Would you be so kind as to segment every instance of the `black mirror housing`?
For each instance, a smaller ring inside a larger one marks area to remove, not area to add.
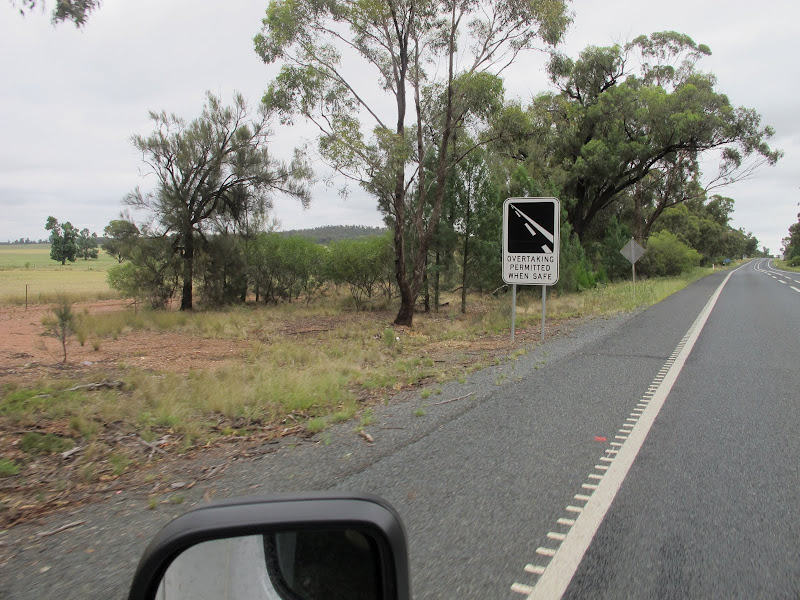
[[[162,528],[149,544],[140,560],[130,588],[129,600],[154,600],[165,573],[174,560],[185,551],[204,542],[255,535],[266,535],[290,532],[321,532],[335,530],[355,531],[369,539],[376,556],[379,583],[375,597],[384,600],[409,600],[410,586],[406,534],[399,515],[387,502],[375,496],[364,494],[347,494],[322,492],[270,497],[247,497],[220,501],[196,508],[178,517]]]

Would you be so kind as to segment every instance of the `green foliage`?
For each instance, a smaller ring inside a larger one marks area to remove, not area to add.
[[[347,285],[358,311],[363,307],[366,301],[372,299],[392,262],[393,256],[391,238],[389,234],[360,240],[344,240],[332,243],[329,247],[326,265],[326,272],[330,281],[338,285]]]
[[[563,219],[560,230],[559,279],[555,287],[558,291],[569,292],[580,291],[593,288],[596,282],[592,267],[577,235],[572,232],[571,225]]]
[[[0,458],[0,478],[9,477],[14,476],[20,473],[20,466],[12,460],[4,458]]]
[[[136,244],[130,248],[129,261],[110,268],[107,274],[108,285],[118,291],[124,296],[148,303],[154,308],[163,308],[172,297],[177,289],[180,266],[180,258],[174,253],[172,239],[160,237],[142,237],[137,239]]]
[[[602,271],[604,279],[616,280],[626,278],[630,275],[631,271],[630,263],[625,258],[620,251],[628,243],[632,236],[627,227],[619,223],[617,216],[611,216],[605,230],[605,234],[599,246],[599,254],[596,258],[596,263]]]
[[[789,227],[789,236],[783,239],[783,249],[784,259],[789,262],[789,266],[799,266],[791,263],[798,261],[796,259],[800,258],[800,212],[797,216],[798,218],[798,222],[793,224]]]
[[[48,328],[51,335],[55,337],[61,342],[63,351],[63,362],[67,362],[66,340],[77,331],[77,316],[72,310],[72,303],[64,297],[61,297],[52,312],[53,316],[44,318],[44,323]]]
[[[90,258],[95,259],[98,257],[98,241],[97,234],[89,232],[88,228],[84,228],[79,232],[77,240],[77,248],[78,246],[77,256],[86,260]]]
[[[282,231],[280,235],[289,236],[297,236],[305,238],[317,244],[327,245],[335,241],[350,239],[358,239],[372,237],[382,235],[387,232],[385,228],[356,225],[329,225],[309,229]]]
[[[753,256],[757,253],[758,241],[751,233],[746,233],[742,230],[734,229],[728,225],[733,208],[733,200],[714,195],[709,202],[704,203],[702,197],[664,210],[653,228],[653,232],[668,231],[676,235],[681,242],[698,251],[704,265],[719,263],[724,259],[746,256]]]
[[[212,307],[218,307],[238,302],[243,303],[246,299],[248,285],[247,278],[247,245],[250,240],[240,236],[224,234],[206,238],[197,256],[196,275],[201,281],[200,293],[204,305]]]
[[[662,231],[650,236],[647,243],[645,255],[637,264],[642,273],[652,276],[675,276],[687,271],[700,264],[701,256],[697,251],[683,243],[676,235],[667,231]]]
[[[620,194],[651,176],[658,191],[639,208],[640,224],[645,222],[645,213],[654,218],[667,207],[696,196],[700,157],[709,150],[722,151],[716,181],[729,183],[748,174],[756,164],[774,164],[783,154],[767,146],[774,130],[761,124],[759,115],[754,110],[732,106],[727,96],[716,90],[714,77],[695,70],[696,62],[711,51],[686,36],[675,32],[659,32],[648,37],[641,36],[625,46],[587,47],[576,60],[555,54],[548,70],[559,92],[538,96],[530,109],[534,148],[525,148],[528,160],[550,165],[552,177],[560,182],[570,222],[583,241],[597,215],[619,201]],[[636,234],[646,238],[645,230]]]
[[[257,300],[262,298],[266,302],[272,302],[276,304],[281,300],[290,302],[304,294],[309,302],[325,282],[324,264],[327,256],[327,249],[305,238],[297,236],[284,236],[277,233],[261,233],[248,246],[247,260],[250,283],[255,292]]]
[[[78,252],[78,231],[70,222],[66,222],[61,225],[55,217],[49,216],[46,223],[46,230],[50,231],[50,242],[51,246],[50,253],[52,260],[58,261],[65,266],[67,259],[71,262],[75,262]]]
[[[34,432],[27,432],[22,437],[20,441],[20,449],[27,454],[36,455],[47,455],[66,451],[70,449],[74,446],[74,442],[70,439],[61,437],[50,433],[43,434]]]
[[[100,0],[55,0],[52,15],[52,23],[57,24],[67,21],[72,22],[78,28],[82,27],[91,13],[99,7],[101,3]],[[44,0],[11,0],[13,6],[19,7],[19,11],[22,15],[33,10],[38,6],[42,7],[46,4]]]
[[[107,240],[103,245],[103,250],[115,258],[121,264],[125,259],[130,257],[137,239],[140,235],[139,229],[132,221],[125,219],[113,220],[104,228],[104,234]]]
[[[504,110],[502,81],[496,74],[521,52],[535,48],[541,40],[552,46],[560,40],[570,20],[564,0],[533,0],[529,2],[461,3],[456,5],[441,0],[419,4],[367,0],[320,2],[313,0],[272,0],[267,9],[261,33],[255,37],[256,51],[266,63],[281,63],[281,70],[264,95],[264,102],[284,124],[301,115],[322,129],[317,143],[321,154],[339,171],[375,195],[396,235],[394,244],[396,275],[402,303],[394,323],[412,325],[415,301],[421,288],[435,232],[443,217],[447,174],[475,148],[507,135],[505,124],[517,122]],[[473,147],[458,148],[458,143],[475,135]],[[396,111],[385,115],[385,94]],[[345,55],[339,48],[347,46],[348,69],[341,68]],[[416,103],[409,95],[416,89]],[[359,114],[370,121],[361,123]]]
[[[255,118],[251,118],[243,97],[236,93],[232,107],[223,106],[220,98],[208,92],[201,116],[190,123],[175,115],[151,112],[150,116],[156,129],[148,138],[137,134],[132,141],[156,177],[157,188],[148,194],[137,189],[126,196],[125,201],[129,206],[151,212],[162,233],[172,235],[172,251],[182,259],[182,281],[181,310],[190,310],[193,306],[194,264],[196,239],[211,231],[220,233],[248,231],[262,220],[271,206],[270,194],[280,191],[307,203],[310,195],[305,183],[311,174],[303,159],[299,156],[289,165],[273,159],[267,149],[268,115],[263,109]]]

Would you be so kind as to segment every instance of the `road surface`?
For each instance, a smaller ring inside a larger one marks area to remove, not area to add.
[[[227,464],[224,476],[186,491],[186,504],[147,511],[147,495],[132,493],[55,517],[42,524],[15,528],[1,537],[0,598],[123,598],[144,544],[171,516],[198,502],[213,484],[215,497],[332,488],[368,491],[386,498],[399,510],[408,530],[414,598],[643,598],[797,598],[800,592],[800,520],[793,511],[800,484],[800,373],[799,369],[800,275],[777,272],[764,259],[709,276],[643,312],[596,321],[510,362],[443,386],[441,394],[424,399],[418,394],[375,411],[372,446],[353,434],[351,423],[327,430],[326,443],[286,446],[260,459]],[[38,534],[78,520],[85,524],[45,538]]]

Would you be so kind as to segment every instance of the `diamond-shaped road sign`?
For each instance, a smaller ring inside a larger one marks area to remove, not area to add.
[[[554,285],[559,279],[559,249],[560,207],[559,200],[554,198],[510,198],[505,201],[503,213],[503,240],[502,273],[504,282],[511,284],[536,285]]]
[[[620,251],[623,256],[632,264],[635,264],[645,253],[645,249],[632,238]]]

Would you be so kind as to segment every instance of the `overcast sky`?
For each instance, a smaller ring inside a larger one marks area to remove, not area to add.
[[[20,17],[7,0],[0,0],[0,241],[47,238],[44,226],[48,214],[98,233],[121,212],[123,196],[137,186],[150,189],[154,179],[142,177],[141,157],[131,146],[130,135],[152,131],[146,111],[163,109],[191,120],[200,113],[206,89],[220,95],[228,102],[236,89],[255,105],[277,68],[264,66],[253,50],[252,38],[258,31],[268,0],[227,0],[223,2],[199,2],[195,0],[106,0],[81,31],[70,24],[50,25],[51,0],[46,11]],[[700,61],[699,67],[718,76],[718,89],[729,96],[732,103],[756,109],[777,132],[770,145],[786,152],[777,167],[765,169],[757,178],[719,191],[737,201],[733,224],[753,233],[775,253],[800,209],[800,121],[797,117],[800,45],[797,27],[800,5],[791,0],[726,0],[672,0],[665,2],[610,0],[573,0],[575,18],[562,49],[573,57],[587,45],[607,45],[657,31],[676,30],[710,46],[713,55]],[[304,211],[293,201],[275,198],[275,214],[284,230],[342,224],[382,225],[372,197],[358,191],[343,201],[334,189],[318,184],[310,208]],[[542,71],[544,58],[531,53],[511,72],[507,84],[510,95],[524,99],[549,88]],[[292,148],[303,143],[303,127],[276,131],[271,145],[276,153],[288,156]]]

